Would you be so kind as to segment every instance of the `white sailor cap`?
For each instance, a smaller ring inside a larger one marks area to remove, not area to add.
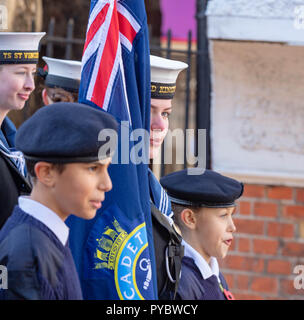
[[[174,60],[164,58],[152,55],[150,55],[151,77],[151,98],[162,99],[172,99],[174,95],[176,88],[176,81],[179,73],[188,67],[186,63]]]
[[[31,63],[35,64],[38,63],[39,55],[39,43],[41,39],[45,34],[45,32],[0,32],[0,64],[26,64]]]
[[[47,66],[47,72],[43,73],[42,74],[40,69],[40,74],[45,80],[45,85],[49,87],[59,87],[71,92],[78,92],[81,76],[81,61],[67,60],[57,59],[43,56],[42,59],[46,62]]]

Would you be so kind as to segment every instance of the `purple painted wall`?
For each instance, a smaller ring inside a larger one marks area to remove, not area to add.
[[[192,30],[192,39],[196,41],[196,23],[195,16],[196,4],[195,0],[160,0],[160,4],[162,13],[162,36],[166,36],[168,29],[172,29],[172,39],[177,40],[187,40],[187,35],[189,30]]]

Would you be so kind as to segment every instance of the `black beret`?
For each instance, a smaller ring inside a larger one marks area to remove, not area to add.
[[[234,201],[242,195],[243,191],[243,184],[235,180],[220,174],[214,171],[206,169],[202,175],[188,175],[186,169],[180,171],[174,172],[163,177],[160,180],[161,185],[166,189],[171,201],[175,203],[187,206],[219,208],[224,207],[230,207],[235,205]]]
[[[37,161],[43,161],[55,163],[90,162],[98,161],[100,155],[100,160],[111,155],[107,153],[104,155],[98,154],[100,147],[108,141],[98,141],[98,137],[101,130],[106,129],[111,129],[117,132],[118,124],[116,120],[108,113],[83,104],[75,103],[59,102],[41,108],[30,118],[23,123],[18,130],[16,136],[16,148],[23,152],[26,159]]]

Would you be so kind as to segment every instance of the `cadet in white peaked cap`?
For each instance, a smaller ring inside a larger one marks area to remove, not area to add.
[[[172,108],[172,102],[176,89],[176,81],[180,72],[188,67],[187,64],[179,61],[167,59],[161,57],[150,55],[151,75],[151,111],[150,134],[150,160],[156,157],[167,133],[169,125],[169,118]]]
[[[176,81],[180,72],[189,66],[185,63],[156,56],[150,55],[151,81],[151,105],[150,128],[150,150],[149,155],[151,160],[157,156],[161,148],[161,146],[168,131],[169,125],[169,119],[172,109],[172,102],[176,89]],[[151,170],[149,168],[149,179],[150,195],[152,203],[164,214],[167,216],[171,216],[171,206],[166,193],[161,186]]]
[[[24,161],[22,154],[15,149],[15,138],[16,128],[6,115],[12,110],[21,110],[24,106],[30,95],[35,88],[34,77],[39,56],[39,42],[46,33],[16,32],[0,32],[0,135],[0,172],[1,182],[0,201],[1,205],[0,210],[0,229],[10,215],[14,207],[17,203],[18,196],[22,193],[26,193],[30,192],[30,186],[25,178]]]
[[[45,105],[55,102],[76,102],[78,99],[78,94],[81,76],[81,61],[67,60],[58,59],[47,57],[42,57],[46,64],[45,70],[39,69],[39,75],[44,78],[44,88],[42,92],[42,98]]]
[[[178,275],[180,268],[182,255],[181,240],[175,229],[170,226],[174,223],[170,218],[172,215],[171,204],[167,194],[149,168],[148,174],[152,216],[157,273],[158,292],[160,299],[172,299],[177,292],[178,280],[174,283],[169,282],[167,278],[163,276],[166,272],[165,260],[163,254],[166,250],[168,243],[164,240],[163,235],[167,232],[170,236],[172,247],[174,246],[175,257],[171,259],[174,261],[174,268]],[[150,57],[151,79],[151,106],[150,129],[150,159],[155,158],[158,154],[165,137],[168,131],[169,123],[169,118],[172,108],[172,102],[176,89],[176,81],[180,72],[189,66],[185,63],[151,55]],[[160,225],[166,225],[167,221],[167,228],[159,228]],[[167,216],[168,221],[162,217]],[[157,222],[162,220],[162,224]]]

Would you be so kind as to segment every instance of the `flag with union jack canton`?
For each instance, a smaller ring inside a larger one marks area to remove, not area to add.
[[[79,275],[85,299],[119,299],[124,300],[157,299],[157,284],[153,240],[147,163],[134,164],[131,160],[128,164],[121,164],[123,144],[121,138],[122,131],[132,134],[135,129],[146,129],[149,133],[150,121],[150,68],[148,31],[144,0],[93,0],[91,4],[90,13],[82,62],[82,73],[79,96],[79,101],[108,112],[124,123],[121,127],[118,137],[117,159],[119,164],[113,164],[108,168],[114,188],[106,196],[101,208],[94,219],[86,221],[73,216],[66,221],[70,228],[70,237],[69,241]],[[129,139],[129,153],[136,143]],[[149,140],[143,153],[148,154]]]

